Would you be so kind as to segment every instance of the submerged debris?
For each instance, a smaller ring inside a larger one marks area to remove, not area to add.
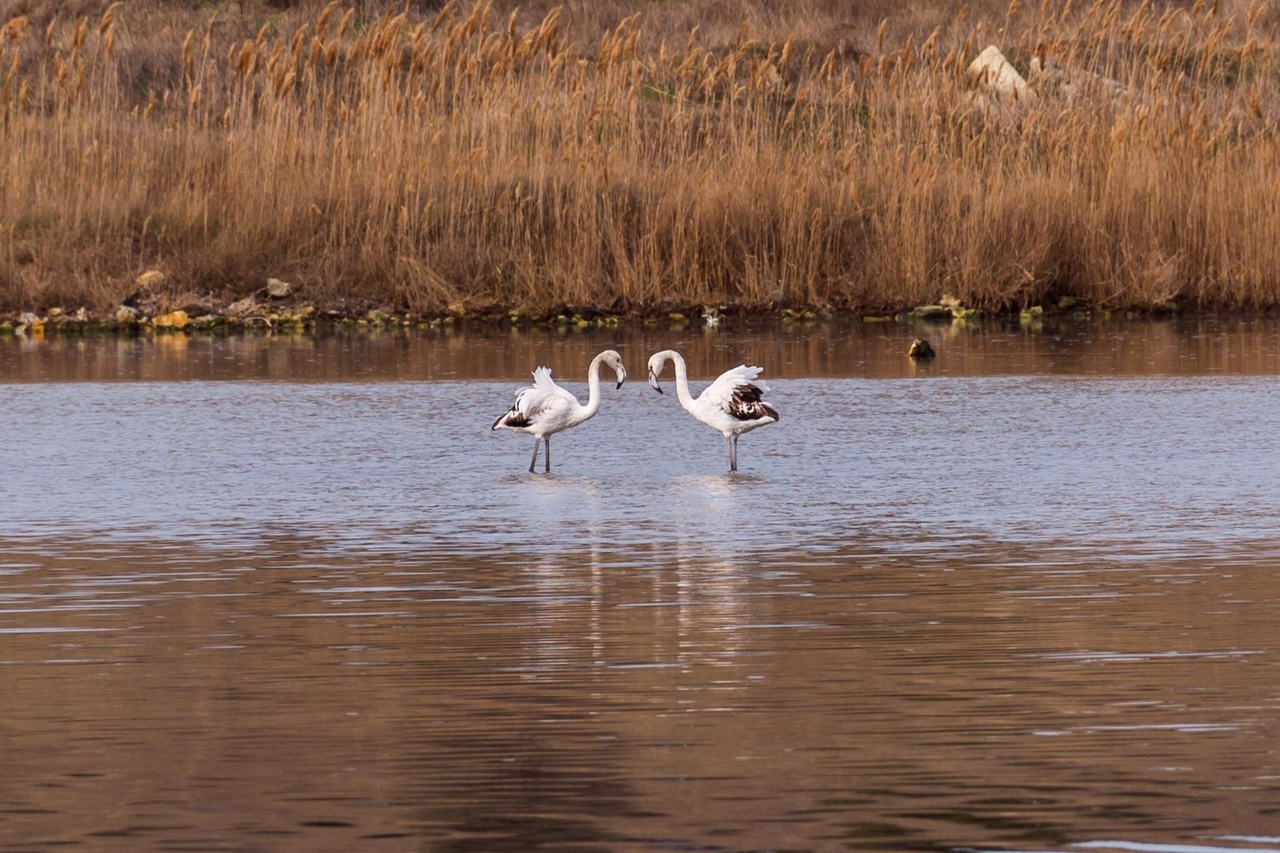
[[[925,360],[934,358],[936,354],[934,350],[926,339],[918,338],[913,341],[908,352],[908,356],[913,359],[920,360]]]

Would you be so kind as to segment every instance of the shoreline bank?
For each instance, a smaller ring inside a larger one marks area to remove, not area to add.
[[[583,330],[626,327],[711,328],[750,328],[758,326],[826,323],[903,326],[940,329],[990,324],[1035,327],[1116,320],[1154,320],[1235,317],[1263,319],[1278,316],[1274,309],[1182,309],[1174,303],[1147,309],[1091,307],[1066,297],[1054,304],[1009,311],[983,311],[963,306],[951,300],[890,311],[863,311],[822,306],[665,305],[622,311],[563,305],[544,312],[531,312],[512,307],[455,305],[447,312],[419,313],[383,308],[356,309],[297,300],[241,301],[223,307],[189,304],[178,307],[151,308],[132,299],[113,312],[92,312],[84,308],[0,313],[0,337],[54,335],[230,334],[248,332],[294,332],[315,333],[367,329]]]

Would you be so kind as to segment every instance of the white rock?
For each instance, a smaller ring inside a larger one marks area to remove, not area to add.
[[[995,45],[990,45],[968,66],[968,72],[987,88],[1001,95],[1023,98],[1031,96],[1026,81],[1008,61]]]

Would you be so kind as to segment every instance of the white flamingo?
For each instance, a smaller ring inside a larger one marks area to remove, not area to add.
[[[534,384],[518,391],[513,407],[493,422],[492,430],[503,428],[534,435],[535,443],[529,471],[534,473],[539,450],[539,443],[545,443],[545,472],[551,471],[550,435],[577,426],[593,417],[601,404],[599,367],[604,363],[615,370],[617,378],[617,389],[621,387],[627,376],[620,354],[613,350],[606,350],[595,356],[588,369],[589,397],[586,406],[581,405],[577,398],[552,380],[550,368],[540,366],[533,372]]]
[[[762,370],[758,367],[742,365],[722,374],[695,399],[689,391],[686,364],[682,356],[674,350],[666,350],[652,355],[648,362],[649,384],[656,391],[663,393],[658,380],[668,360],[674,361],[677,395],[683,408],[703,423],[722,433],[726,437],[731,471],[737,471],[737,443],[739,435],[765,425],[778,422],[780,418],[778,410],[762,398],[768,388],[764,383],[755,381]]]

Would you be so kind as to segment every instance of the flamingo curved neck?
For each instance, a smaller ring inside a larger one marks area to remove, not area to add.
[[[589,395],[587,404],[579,408],[579,416],[582,421],[588,419],[596,414],[601,404],[600,381],[600,368],[603,361],[603,353],[593,359],[588,370]]]
[[[684,409],[689,412],[694,412],[695,400],[692,396],[689,388],[686,362],[678,352],[673,350],[667,352],[667,356],[673,361],[676,378],[676,389],[678,399]]]

